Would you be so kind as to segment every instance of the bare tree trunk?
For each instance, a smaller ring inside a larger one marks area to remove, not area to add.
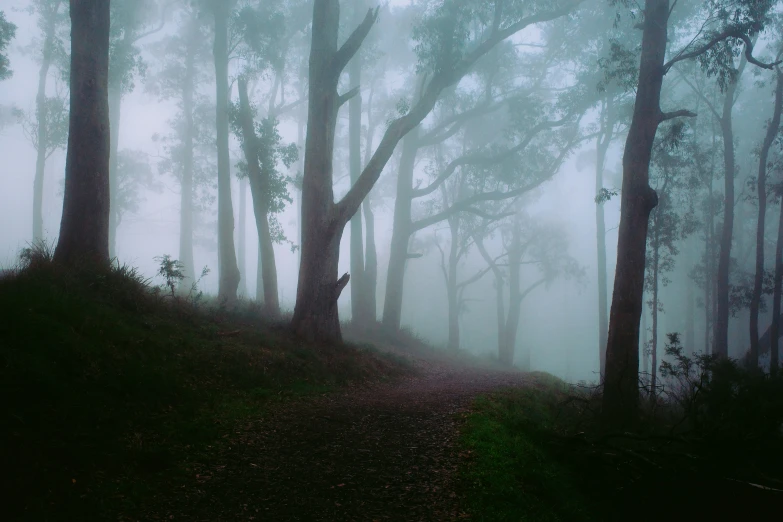
[[[598,343],[600,374],[602,380],[605,373],[605,353],[607,342],[608,316],[608,298],[606,243],[606,229],[603,203],[596,203],[596,212],[597,268],[598,298],[598,328],[599,332]],[[603,177],[607,152],[611,141],[614,122],[611,115],[612,96],[608,95],[603,107],[601,135],[597,138],[596,148],[597,154],[595,184],[597,196],[603,188]]]
[[[250,185],[259,244],[259,259],[265,312],[272,317],[276,317],[280,314],[276,265],[269,222],[269,183],[268,166],[260,166],[259,161],[259,145],[255,130],[247,88],[247,79],[241,76],[237,81],[240,107],[239,113],[240,123],[242,130],[242,147],[248,167],[248,178]]]
[[[55,260],[71,265],[84,260],[104,264],[109,262],[109,215],[110,211],[109,164],[110,139],[108,97],[108,85],[110,2],[98,0],[70,0],[71,38],[70,115],[63,209],[58,243],[55,252]]]
[[[448,262],[447,283],[448,309],[448,348],[452,351],[457,351],[460,347],[460,330],[459,325],[460,299],[457,279],[458,275],[459,247],[459,225],[458,218],[455,217],[448,220],[451,239]]]
[[[645,375],[645,380],[650,372],[649,357],[647,353],[648,347],[648,316],[646,308],[643,306],[641,322],[641,333],[640,340],[642,363],[642,371]]]
[[[504,334],[503,341],[505,345],[504,356],[502,363],[507,366],[513,366],[517,335],[521,310],[521,305],[523,298],[521,288],[520,274],[522,255],[522,250],[520,233],[518,220],[515,220],[513,227],[511,242],[508,251],[509,287],[509,305]]]
[[[623,159],[623,176],[617,262],[609,326],[603,401],[604,422],[609,426],[625,427],[636,423],[638,411],[639,327],[644,287],[645,255],[649,215],[657,203],[657,195],[649,185],[649,165],[656,131],[663,118],[660,103],[667,40],[669,9],[669,0],[647,0],[645,7],[639,80],[633,117],[626,143]]]
[[[659,205],[653,215],[653,268],[652,309],[652,322],[651,363],[650,398],[654,399],[656,395],[657,377],[658,327],[659,297],[659,273],[660,251],[660,213],[663,205]]]
[[[713,349],[712,354],[722,358],[728,357],[728,335],[730,311],[729,306],[729,295],[730,283],[729,279],[734,220],[734,209],[735,191],[734,182],[736,166],[734,149],[732,115],[735,99],[737,84],[746,63],[743,58],[737,74],[726,90],[720,124],[724,147],[724,216],[722,228],[717,274],[716,296],[717,300],[717,314],[714,320]]]
[[[696,343],[695,336],[695,323],[696,319],[694,287],[693,281],[688,281],[686,274],[685,284],[686,288],[685,336],[684,339],[686,352],[691,356],[695,350]],[[691,267],[695,261],[696,242],[692,239],[688,239],[688,260]]]
[[[214,1],[213,6],[215,36],[213,52],[216,77],[216,121],[217,143],[218,197],[218,241],[219,287],[218,296],[220,300],[232,303],[236,300],[240,278],[234,245],[234,219],[231,192],[231,181],[229,147],[229,131],[228,108],[229,98],[228,75],[228,19],[231,7],[230,2]]]
[[[366,227],[365,252],[364,289],[365,295],[364,302],[367,309],[366,315],[373,325],[377,322],[377,259],[377,252],[375,240],[375,230],[374,215],[369,197],[363,203],[364,218]]]
[[[193,118],[194,104],[195,53],[193,39],[193,35],[189,35],[188,50],[185,59],[185,76],[183,84],[182,96],[184,124],[182,139],[183,147],[180,214],[179,260],[184,266],[186,288],[195,283],[195,269],[193,247],[193,208],[194,186],[193,181],[194,159],[194,122]]]
[[[419,128],[418,127],[407,134],[403,141],[398,175],[392,235],[383,314],[383,325],[392,332],[400,329],[403,298],[404,272],[408,258],[408,247],[411,234],[411,214],[414,168],[418,147]]]
[[[333,185],[333,164],[334,142],[337,113],[341,102],[337,87],[344,64],[338,62],[339,1],[335,0],[323,0],[314,3],[312,35],[309,69],[308,119],[302,194],[302,249],[296,303],[291,326],[297,334],[307,339],[338,343],[342,339],[339,320],[337,301],[349,279],[348,274],[337,280],[340,242],[345,225],[334,202]]]
[[[352,278],[351,287],[351,301],[352,321],[355,325],[367,326],[371,320],[367,309],[365,288],[366,284],[364,273],[365,269],[363,233],[362,226],[362,212],[356,212],[350,222],[350,262]],[[361,148],[361,131],[362,101],[361,94],[357,94],[349,102],[349,163],[350,177],[352,185],[357,181],[362,171]],[[361,66],[360,57],[355,55],[349,66],[349,77],[351,86],[359,86],[361,81]]]
[[[498,360],[501,362],[506,363],[508,358],[506,354],[507,348],[507,342],[505,338],[505,330],[506,318],[504,292],[505,283],[499,269],[495,273],[496,302],[497,320],[498,354]]]
[[[776,251],[775,262],[775,275],[773,295],[773,299],[772,322],[770,328],[770,371],[771,375],[775,375],[779,367],[779,344],[781,317],[781,297],[783,293],[783,198],[780,198],[780,206],[777,238],[775,250]]]
[[[37,142],[36,166],[34,182],[33,203],[33,244],[43,241],[43,190],[49,135],[48,125],[49,121],[46,92],[47,79],[52,59],[55,24],[54,16],[50,16],[46,28],[45,32],[41,65],[39,69],[38,86],[36,98]]]
[[[247,296],[247,290],[246,251],[246,233],[247,211],[246,207],[247,197],[247,179],[239,179],[239,194],[238,239],[238,267],[241,277],[238,291],[241,296]]]
[[[111,259],[116,257],[116,235],[119,224],[121,210],[117,203],[118,189],[119,185],[118,174],[118,150],[122,95],[120,85],[113,85],[117,82],[110,82],[108,92],[110,128],[111,135],[110,140],[110,168],[109,172],[111,201],[111,209],[109,223],[109,250]]]
[[[750,309],[750,346],[749,363],[752,368],[758,367],[759,347],[759,329],[758,325],[760,304],[762,295],[764,270],[765,223],[767,203],[766,180],[769,151],[780,129],[781,111],[783,107],[783,74],[778,70],[773,116],[768,125],[766,134],[759,156],[759,168],[757,181],[758,193],[758,213],[756,243],[756,256],[754,286]]]

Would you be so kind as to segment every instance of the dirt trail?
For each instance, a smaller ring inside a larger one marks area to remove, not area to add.
[[[206,465],[198,465],[192,474],[192,483],[182,485],[180,497],[172,505],[148,514],[145,519],[204,521],[358,521],[389,520],[400,521],[451,520],[459,518],[458,500],[451,487],[459,456],[455,447],[458,416],[476,395],[503,387],[526,385],[527,379],[522,373],[472,368],[443,360],[416,357],[414,361],[418,370],[416,375],[393,383],[339,393],[283,405],[228,436],[231,443]]]

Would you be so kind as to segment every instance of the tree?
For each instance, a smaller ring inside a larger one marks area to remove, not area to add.
[[[241,138],[245,161],[242,166],[250,185],[258,236],[261,259],[264,307],[267,314],[275,318],[280,314],[276,266],[273,245],[286,240],[283,230],[275,217],[291,200],[287,190],[286,180],[277,169],[278,162],[282,162],[286,167],[290,167],[298,158],[297,145],[282,146],[277,121],[274,117],[265,118],[257,127],[254,121],[254,110],[249,101],[247,79],[242,75],[238,80],[239,104],[232,117],[237,133]]]
[[[41,32],[41,41],[33,44],[40,60],[34,118],[25,117],[23,125],[36,151],[36,160],[33,196],[33,244],[43,240],[43,191],[46,160],[56,151],[66,145],[68,126],[68,109],[66,101],[62,96],[47,96],[47,85],[52,64],[64,66],[67,56],[62,31],[67,20],[67,5],[64,0],[36,0],[30,7],[31,12],[37,14],[39,28]]]
[[[194,246],[194,213],[198,210],[194,205],[200,191],[208,187],[212,175],[198,165],[205,163],[204,148],[207,141],[212,141],[213,134],[206,131],[207,124],[214,128],[214,120],[208,122],[200,117],[207,102],[198,94],[198,86],[209,79],[209,75],[202,64],[206,62],[210,51],[203,21],[199,18],[197,10],[186,2],[178,12],[178,32],[155,44],[154,51],[160,58],[160,68],[147,84],[147,88],[164,100],[172,99],[177,101],[179,113],[170,123],[175,132],[172,137],[162,138],[168,158],[160,164],[161,168],[175,177],[180,184],[180,223],[178,260],[182,263],[185,277],[182,282],[182,288],[189,289],[195,280]],[[212,143],[210,150],[215,150]]]
[[[772,67],[753,58],[751,37],[763,28],[773,1],[744,0],[732,3],[733,9],[726,9],[725,2],[708,2],[699,13],[720,24],[717,29],[705,29],[666,61],[669,23],[677,3],[666,0],[646,0],[641,15],[642,40],[634,111],[623,156],[623,176],[617,262],[606,354],[606,376],[604,381],[603,416],[607,425],[624,427],[635,423],[638,411],[638,360],[639,322],[642,310],[645,254],[649,215],[657,203],[657,195],[649,184],[649,168],[653,144],[658,127],[663,121],[694,114],[688,111],[663,112],[660,107],[663,78],[676,63],[697,58],[718,77],[722,85],[727,85],[733,75],[727,56],[733,56],[736,49],[743,45],[748,60],[757,65]],[[628,53],[618,42],[615,56],[621,64]]]
[[[229,144],[229,82],[228,77],[229,55],[229,19],[236,0],[204,0],[214,22],[214,37],[213,54],[216,84],[217,169],[218,187],[218,229],[219,299],[230,303],[236,300],[240,277],[234,245],[234,221],[231,187]]]
[[[772,116],[768,124],[759,155],[758,175],[757,179],[758,207],[754,284],[750,310],[750,343],[749,364],[754,368],[758,366],[759,348],[759,311],[763,289],[764,269],[765,225],[767,203],[767,172],[770,150],[780,131],[781,115],[783,108],[783,73],[776,68],[776,85]],[[780,58],[781,52],[776,58]]]
[[[10,68],[10,61],[5,53],[8,46],[15,35],[17,29],[16,25],[8,21],[5,17],[5,13],[0,10],[0,81],[10,78],[13,74]]]
[[[497,319],[498,361],[509,367],[513,365],[523,300],[542,285],[548,285],[559,277],[580,280],[584,277],[584,271],[568,253],[568,240],[562,229],[553,224],[537,222],[518,209],[513,218],[500,227],[501,254],[495,257],[490,254],[485,243],[486,229],[480,230],[473,235],[478,251],[495,277]],[[522,281],[525,275],[532,276],[527,284]],[[524,365],[525,369],[530,369],[530,357]],[[535,270],[523,273],[524,267],[530,267]],[[508,288],[508,298],[504,297]]]
[[[431,11],[415,34],[422,68],[429,78],[419,100],[402,116],[391,122],[372,158],[344,198],[335,204],[332,186],[332,162],[334,150],[334,133],[338,108],[358,92],[354,89],[343,95],[337,94],[340,75],[361,46],[376,21],[378,10],[371,10],[342,46],[338,47],[340,13],[339,0],[318,0],[314,3],[312,39],[310,59],[308,123],[303,180],[303,221],[302,256],[292,328],[301,336],[324,341],[339,341],[341,337],[337,301],[349,278],[347,274],[338,280],[337,273],[340,240],[345,226],[374,186],[399,141],[429,114],[443,91],[463,78],[478,60],[505,39],[527,27],[569,14],[581,2],[565,0],[554,7],[543,7],[527,16],[514,9],[504,9],[510,2],[500,0],[490,7],[484,2],[445,2]],[[467,32],[469,38],[453,46],[455,35]]]
[[[82,261],[104,264],[109,262],[109,130],[108,95],[110,10],[109,1],[93,0],[70,0],[71,36],[69,135],[66,161],[64,202],[59,237],[54,256],[55,260],[66,265],[74,265]]]
[[[165,22],[165,11],[160,13],[160,21],[155,17],[157,4],[156,0],[112,0],[111,6],[110,59],[109,86],[109,108],[111,133],[110,166],[111,208],[109,229],[110,239],[110,256],[116,257],[116,237],[119,220],[117,200],[119,178],[118,169],[119,146],[122,98],[135,89],[134,78],[145,75],[147,66],[141,56],[138,42],[145,38],[162,30]],[[151,26],[154,20],[158,25]]]

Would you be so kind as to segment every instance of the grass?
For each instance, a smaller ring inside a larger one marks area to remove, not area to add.
[[[650,521],[666,518],[677,520],[707,520],[752,519],[761,513],[777,512],[783,499],[783,473],[781,469],[780,434],[761,438],[753,434],[758,422],[746,426],[747,440],[739,440],[734,434],[693,432],[674,434],[658,428],[668,427],[666,420],[635,433],[607,433],[600,430],[590,407],[596,396],[571,390],[562,382],[550,376],[538,375],[535,386],[499,392],[478,398],[464,420],[459,441],[462,458],[458,474],[464,507],[474,521],[554,521],[625,520]]]
[[[587,503],[577,486],[575,478],[568,468],[549,455],[546,440],[554,426],[553,412],[562,395],[563,385],[549,378],[545,385],[517,390],[509,390],[478,398],[463,425],[460,440],[462,462],[458,478],[465,506],[474,521],[533,521],[592,520]]]
[[[115,520],[119,512],[131,512],[162,485],[177,481],[191,455],[207,453],[234,424],[248,418],[261,416],[270,403],[329,391],[337,386],[389,378],[407,371],[400,361],[388,359],[369,349],[355,346],[314,346],[301,344],[281,327],[272,326],[247,311],[234,313],[169,298],[153,290],[129,268],[115,268],[110,271],[67,273],[52,264],[42,261],[17,274],[0,280],[0,414],[0,459],[3,463],[2,489],[7,500],[2,511],[5,520]]]

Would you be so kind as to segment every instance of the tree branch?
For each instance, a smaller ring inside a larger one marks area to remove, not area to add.
[[[379,11],[379,6],[374,9],[369,9],[363,21],[353,32],[346,41],[335,54],[332,60],[331,69],[339,76],[350,61],[359,50],[372,27],[375,23],[377,19]]]
[[[352,217],[375,184],[398,143],[408,132],[421,123],[435,105],[442,91],[460,80],[475,63],[479,59],[490,51],[496,45],[510,36],[533,24],[554,20],[571,12],[585,0],[573,0],[564,7],[551,11],[544,11],[525,18],[503,30],[494,31],[490,37],[479,45],[453,68],[444,70],[436,74],[415,106],[405,115],[391,123],[371,159],[354,185],[337,205],[336,218],[342,226]]]
[[[679,110],[672,112],[661,112],[659,116],[659,121],[662,122],[676,118],[681,117],[697,117],[697,114],[691,111],[683,109],[684,110]]]
[[[754,46],[749,36],[741,32],[735,28],[729,28],[717,34],[707,42],[693,51],[687,52],[683,52],[689,47],[687,46],[683,49],[663,66],[663,74],[668,73],[672,66],[678,62],[690,59],[695,58],[705,53],[723,41],[729,38],[736,38],[742,40],[745,45],[745,57],[748,62],[765,69],[772,69],[781,63],[781,60],[768,64],[761,62],[755,58],[752,54]]]
[[[351,99],[360,93],[360,86],[358,86],[341,95],[338,97],[337,104],[338,108]]]

